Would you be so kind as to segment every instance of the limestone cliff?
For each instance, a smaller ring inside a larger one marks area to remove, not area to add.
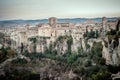
[[[120,33],[119,35],[120,31],[120,19],[118,19],[116,27],[116,30],[113,30],[109,31],[106,37],[106,38],[103,39],[103,43],[102,43],[104,47],[103,48],[103,53],[102,53],[104,58],[106,59],[106,64],[111,65],[116,65],[116,66],[120,65],[120,43],[119,45],[120,41]]]

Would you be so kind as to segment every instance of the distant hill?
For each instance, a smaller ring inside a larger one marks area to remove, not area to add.
[[[0,23],[0,27],[13,27],[17,25],[22,25],[29,24],[33,24],[33,25],[41,23],[48,23],[48,19],[44,19],[30,20],[25,20],[20,19],[16,20],[1,20]],[[85,22],[85,21],[90,19],[98,22],[102,22],[101,21],[102,18],[67,18],[59,19],[58,17],[57,22],[60,23],[68,22],[75,23],[80,23]],[[107,20],[116,20],[116,17],[112,17],[114,18],[107,18]]]

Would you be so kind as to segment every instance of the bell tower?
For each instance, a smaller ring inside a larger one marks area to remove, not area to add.
[[[55,17],[50,17],[49,19],[49,23],[51,27],[55,27],[57,22],[57,18]]]
[[[108,28],[107,23],[107,21],[106,17],[103,17],[102,20],[102,33],[104,37],[105,37],[107,30],[107,26]]]

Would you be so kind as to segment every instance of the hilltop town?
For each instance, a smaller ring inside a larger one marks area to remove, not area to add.
[[[108,21],[104,16],[101,21],[102,22],[97,22],[90,19],[84,22],[79,24],[71,23],[61,23],[57,22],[57,18],[55,17],[50,17],[48,23],[40,23],[36,25],[33,27],[29,24],[24,25],[26,26],[16,27],[0,28],[0,35],[1,37],[0,41],[0,46],[1,52],[0,53],[2,56],[2,49],[6,49],[10,51],[6,52],[15,59],[15,60],[18,59],[13,57],[15,57],[20,56],[29,62],[30,61],[35,58],[35,60],[39,57],[40,57],[43,62],[47,61],[49,65],[53,65],[51,64],[56,65],[60,62],[55,62],[51,60],[56,60],[62,62],[64,62],[60,64],[66,66],[68,65],[66,73],[64,73],[65,77],[69,77],[70,79],[77,76],[79,76],[75,74],[79,74],[79,75],[81,79],[82,80],[89,80],[90,76],[92,79],[97,80],[94,74],[96,73],[89,73],[89,75],[87,75],[83,73],[83,76],[82,74],[81,67],[82,69],[83,67],[85,71],[89,70],[90,66],[98,66],[101,71],[100,66],[102,65],[106,65],[119,66],[120,64],[119,59],[120,61],[120,20],[119,18],[113,21],[114,20]],[[80,72],[76,72],[72,71],[74,66],[77,70],[78,69],[78,65],[76,64],[79,64]],[[42,80],[67,80],[65,79],[56,77],[58,78],[56,79],[39,79]],[[108,75],[107,71],[105,72],[101,72],[101,74],[105,74]],[[60,74],[65,71],[63,70],[59,75],[63,77],[64,76]],[[30,55],[34,55],[33,59],[32,57],[31,59]],[[49,70],[49,68],[47,68],[48,64],[45,68]],[[96,75],[98,78],[99,73]],[[72,79],[75,80],[80,80],[80,79]],[[36,57],[35,57],[36,53],[38,56]],[[85,76],[87,76],[87,79],[84,77]],[[106,78],[108,80],[112,80],[107,78]],[[0,59],[3,61],[6,61],[4,60]],[[37,63],[37,62],[38,61],[34,62]],[[57,66],[60,67],[62,67],[61,66]],[[78,61],[79,63],[76,62]],[[39,74],[39,69],[38,72]],[[112,74],[111,72],[110,75]]]
[[[101,22],[96,22],[92,20],[88,20],[80,24],[68,23],[59,23],[57,22],[57,18],[53,17],[50,18],[49,19],[49,23],[41,23],[37,25],[33,26],[35,27],[30,27],[30,25],[28,24],[23,27],[4,28],[1,28],[0,31],[1,32],[6,34],[6,39],[11,39],[13,43],[11,45],[12,48],[15,49],[21,46],[21,43],[23,43],[25,47],[26,46],[30,48],[30,46],[31,44],[29,39],[32,38],[36,38],[38,39],[37,43],[38,42],[36,46],[37,47],[36,50],[38,52],[43,52],[44,50],[45,45],[42,44],[40,40],[42,40],[42,38],[47,38],[46,41],[47,41],[46,44],[47,48],[50,44],[51,43],[55,42],[56,39],[60,36],[66,36],[64,35],[70,36],[70,34],[73,38],[74,45],[75,44],[76,44],[80,41],[79,40],[84,38],[84,34],[85,34],[87,30],[88,32],[93,31],[98,33],[100,37],[103,37],[108,30],[109,32],[112,28],[114,31],[117,21],[106,21],[108,20],[104,17],[103,17]],[[74,48],[78,46],[76,45],[76,46]]]

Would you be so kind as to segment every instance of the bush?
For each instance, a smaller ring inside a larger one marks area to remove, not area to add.
[[[74,68],[73,71],[73,73],[80,74],[80,75],[84,75],[85,71],[84,67],[77,67],[79,68]]]
[[[74,63],[77,59],[77,54],[73,53],[67,57],[67,63],[70,64]]]
[[[105,65],[106,61],[104,58],[100,58],[99,60],[99,64],[104,65]]]
[[[85,60],[84,66],[87,67],[91,66],[91,62],[92,61],[88,60],[86,62]]]
[[[9,71],[7,70],[5,71],[5,75],[1,76],[0,75],[0,80],[31,80],[32,76],[36,75],[30,71],[23,69],[21,70],[13,69]],[[40,80],[38,78],[35,80]],[[34,77],[34,79],[35,79],[35,78]]]
[[[98,72],[97,74],[93,74],[92,77],[93,80],[111,80],[110,76],[111,78],[111,73],[110,73],[106,71],[104,72]]]
[[[108,31],[106,35],[115,35],[116,34],[116,30],[111,29],[111,31]]]
[[[18,58],[12,61],[13,64],[26,64],[28,62],[23,58],[24,59]]]
[[[95,62],[99,64],[100,57],[101,59],[102,57],[102,49],[103,47],[101,42],[94,42],[91,50],[91,56],[90,54],[91,58],[92,60],[93,58],[94,62]]]

